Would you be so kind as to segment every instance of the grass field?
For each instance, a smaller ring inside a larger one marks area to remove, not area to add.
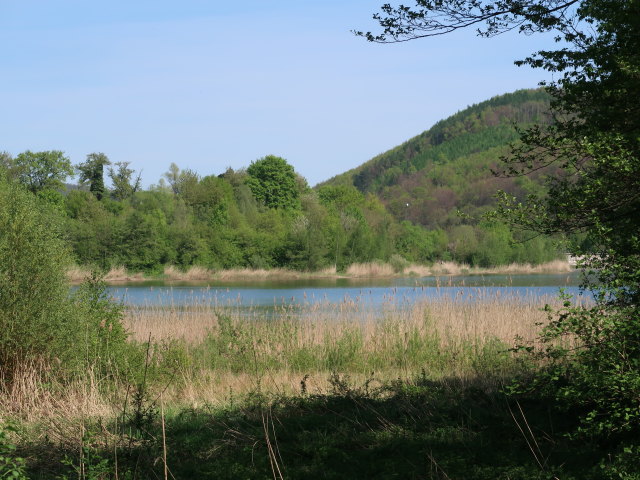
[[[120,478],[425,478],[515,479],[570,478],[598,478],[588,456],[597,446],[572,442],[561,435],[568,426],[563,414],[544,402],[506,396],[501,390],[516,377],[523,377],[541,365],[508,351],[515,338],[535,342],[537,332],[548,316],[539,305],[513,298],[481,297],[470,303],[447,299],[419,303],[408,309],[393,307],[373,314],[354,302],[292,309],[284,307],[266,319],[262,310],[212,309],[202,305],[180,308],[141,307],[127,310],[124,319],[136,349],[145,353],[135,375],[124,381],[92,371],[61,384],[49,379],[50,365],[26,365],[19,380],[0,396],[0,423],[16,425],[16,430],[0,436],[0,458],[4,444],[18,446],[9,458],[26,460],[13,469],[32,478],[116,479]],[[0,460],[0,474],[10,470]]]

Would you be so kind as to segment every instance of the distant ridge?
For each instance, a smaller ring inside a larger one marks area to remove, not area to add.
[[[332,178],[320,185],[353,185],[364,193],[372,193],[379,197],[398,220],[407,220],[432,228],[454,225],[461,222],[457,209],[476,216],[494,203],[492,197],[499,188],[519,196],[541,188],[541,180],[534,178],[515,179],[495,178],[490,171],[498,166],[498,158],[508,152],[508,145],[519,138],[514,125],[522,127],[537,123],[548,123],[549,95],[541,89],[519,91],[494,97],[486,101],[471,106],[437,123],[427,130],[396,147],[373,158],[360,166]]]

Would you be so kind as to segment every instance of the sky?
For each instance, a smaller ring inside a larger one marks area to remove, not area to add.
[[[549,73],[516,66],[512,63],[551,43],[550,39],[511,33],[489,39],[476,37],[472,31],[392,45],[371,44],[353,35],[350,30],[374,30],[376,26],[371,17],[383,0],[247,0],[240,2],[209,0],[93,0],[0,0],[0,106],[0,150],[16,155],[22,151],[63,150],[75,165],[92,152],[104,152],[112,162],[128,161],[142,176],[144,186],[157,183],[172,162],[206,176],[249,166],[251,162],[270,154],[282,156],[312,185],[346,171],[430,128],[434,123],[470,105],[521,88],[535,88]]]

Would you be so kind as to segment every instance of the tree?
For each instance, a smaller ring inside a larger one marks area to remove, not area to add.
[[[169,170],[163,174],[163,178],[166,179],[174,194],[179,194],[178,188],[180,177],[180,169],[176,164],[172,162],[169,167]]]
[[[6,171],[10,169],[11,168],[13,159],[10,153],[5,151],[0,151],[0,169],[2,169]]]
[[[140,190],[141,186],[141,172],[133,181],[133,175],[136,171],[129,168],[130,162],[116,162],[114,165],[117,167],[117,171],[109,167],[109,176],[113,184],[112,196],[116,200],[121,201],[132,197],[134,193]]]
[[[76,167],[80,174],[80,182],[89,182],[89,191],[99,200],[101,200],[105,192],[104,177],[104,165],[110,165],[111,163],[106,155],[102,153],[92,153],[87,155],[86,161],[76,166]]]
[[[256,199],[261,203],[270,208],[293,209],[300,209],[300,199],[299,182],[293,167],[283,158],[271,155],[269,155],[251,163],[247,170],[248,177],[247,183]]]
[[[27,187],[31,192],[35,193],[47,189],[60,189],[64,187],[64,182],[68,176],[73,175],[73,169],[69,159],[60,151],[52,151],[32,152],[28,150],[9,160],[10,167],[9,174]]]
[[[575,307],[569,303],[553,317],[542,336],[547,342],[545,354],[551,361],[546,379],[555,389],[557,399],[579,407],[582,412],[583,431],[611,439],[637,438],[640,431],[640,225],[640,104],[636,101],[640,96],[640,2],[633,0],[502,0],[495,2],[480,0],[417,0],[417,7],[383,5],[381,14],[374,15],[384,30],[379,34],[356,32],[374,42],[403,41],[442,34],[473,25],[481,36],[491,36],[514,29],[526,34],[554,30],[561,45],[556,50],[543,50],[515,63],[552,71],[558,79],[546,86],[552,97],[553,124],[546,126],[535,126],[521,132],[521,140],[505,160],[504,175],[523,175],[553,166],[559,174],[549,177],[547,195],[530,195],[524,203],[504,193],[499,213],[517,226],[540,233],[578,234],[587,241],[569,243],[571,254],[584,255],[582,264],[596,280],[585,277],[585,287],[596,289],[596,304],[592,307]],[[580,347],[569,351],[559,347],[556,340],[567,336],[578,339]],[[640,453],[640,446],[626,445],[627,450]]]
[[[579,11],[583,4],[595,2],[586,0],[501,0],[497,1],[483,0],[415,0],[416,7],[399,6],[395,7],[387,3],[381,7],[382,14],[377,13],[372,16],[384,30],[378,34],[355,31],[356,35],[366,37],[370,42],[387,43],[401,42],[446,34],[457,30],[471,27],[475,28],[480,36],[490,37],[516,29],[520,32],[526,34],[556,30],[569,41],[585,37],[583,33],[573,28],[575,20],[587,20],[584,11]],[[605,0],[597,3],[611,3],[616,0]]]

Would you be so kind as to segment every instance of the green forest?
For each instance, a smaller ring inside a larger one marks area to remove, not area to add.
[[[334,267],[341,272],[353,263],[382,262],[400,266],[410,263],[429,264],[439,261],[452,261],[473,266],[490,267],[512,263],[538,264],[555,259],[563,252],[552,237],[538,237],[529,241],[520,233],[482,215],[495,207],[495,193],[499,188],[518,197],[544,192],[542,172],[533,177],[501,178],[492,174],[511,143],[518,139],[517,129],[545,120],[550,96],[541,90],[523,90],[474,105],[435,125],[429,130],[353,170],[311,189],[306,180],[284,159],[270,154],[239,170],[228,169],[203,176],[182,165],[171,164],[164,176],[148,189],[141,189],[141,178],[128,161],[112,162],[105,153],[89,153],[84,162],[74,165],[61,151],[23,152],[16,155],[2,154],[2,174],[23,186],[50,207],[52,214],[63,217],[65,236],[78,265],[106,269],[123,266],[132,271],[154,274],[171,264],[185,270],[195,265],[214,270],[240,268],[316,271]],[[76,175],[78,184],[68,183]]]

